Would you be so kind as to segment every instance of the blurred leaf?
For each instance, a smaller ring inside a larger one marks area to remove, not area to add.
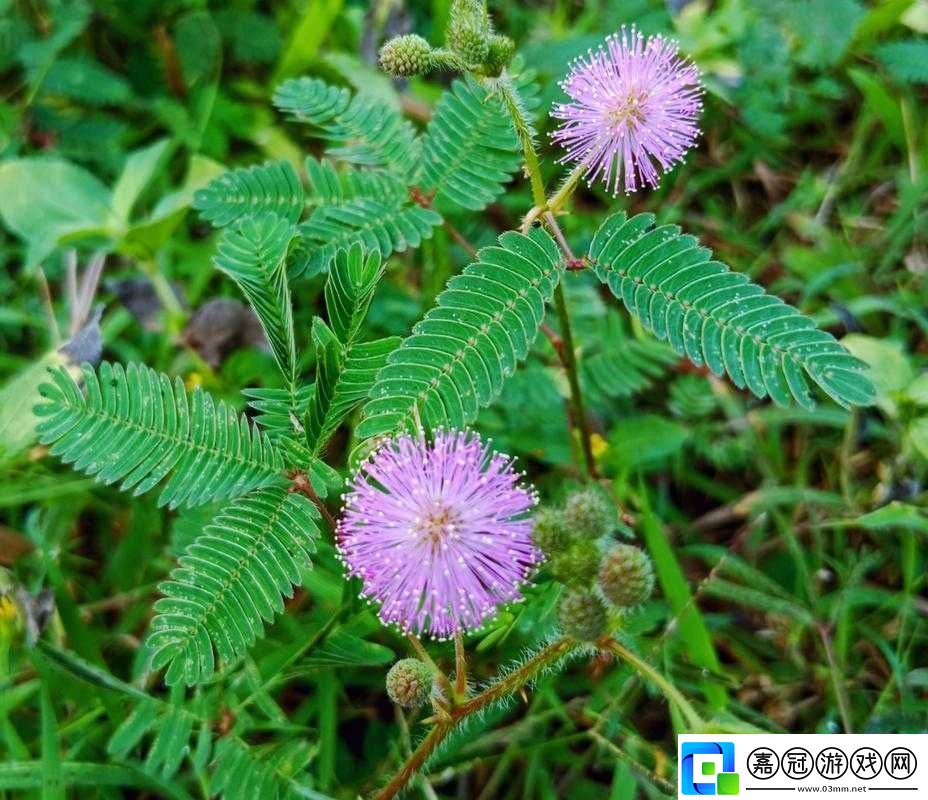
[[[708,629],[661,523],[652,511],[647,489],[643,484],[639,493],[641,527],[640,531],[653,560],[659,583],[676,618],[676,629],[686,646],[689,659],[695,666],[703,667],[714,673],[721,673],[721,667]],[[701,687],[710,705],[716,709],[724,708],[728,702],[727,693],[722,685],[709,679],[701,681]]]
[[[8,227],[28,243],[26,266],[31,267],[42,261],[67,237],[72,240],[78,236],[105,235],[116,222],[111,211],[109,190],[88,172],[66,161],[40,158],[24,158],[0,164],[0,214]]]
[[[609,448],[604,456],[604,462],[616,471],[640,469],[648,470],[660,467],[669,459],[681,452],[691,433],[688,427],[654,414],[643,414],[628,417],[618,420],[609,433]]]
[[[221,164],[203,156],[193,155],[190,160],[186,177],[180,188],[163,196],[157,203],[148,217],[133,224],[120,242],[120,248],[129,253],[148,258],[167,242],[186,214],[196,191],[206,185],[225,170]]]
[[[188,89],[210,82],[218,78],[222,55],[221,42],[219,33],[208,11],[190,11],[179,19],[174,30],[176,50],[180,57],[184,80]]]
[[[928,517],[917,507],[898,501],[894,501],[881,508],[863,515],[853,520],[848,520],[847,524],[861,527],[870,530],[879,530],[895,528],[900,528],[928,533]]]
[[[902,83],[921,84],[928,84],[928,41],[921,39],[892,42],[879,46],[876,51],[877,57],[890,75],[896,80]]]
[[[841,341],[851,353],[868,365],[871,378],[877,391],[877,404],[892,416],[896,414],[896,402],[895,395],[905,389],[914,378],[914,371],[910,361],[900,346],[889,340],[884,340],[860,334],[850,334]]]
[[[156,171],[167,157],[171,143],[169,139],[161,139],[151,145],[129,154],[122,171],[113,188],[111,206],[113,212],[123,225],[128,224],[131,212],[139,196],[152,179]]]
[[[905,389],[905,394],[907,398],[916,404],[922,406],[928,406],[928,372],[924,372],[914,379]]]
[[[38,419],[33,412],[33,408],[41,399],[38,388],[47,378],[48,368],[65,364],[67,359],[58,351],[51,351],[9,381],[0,390],[0,461],[11,458],[35,442]]]
[[[114,105],[127,102],[132,97],[132,91],[128,82],[121,76],[84,56],[73,58],[59,58],[51,65],[42,84],[42,91],[60,95],[92,105]]]
[[[867,106],[883,124],[897,146],[904,148],[906,144],[905,128],[900,104],[877,77],[862,69],[850,68],[847,73],[863,95]]]
[[[924,459],[928,460],[928,417],[923,417],[913,422],[909,429],[908,434],[909,439]]]
[[[317,55],[322,44],[340,13],[343,5],[343,0],[305,0],[298,20],[289,26],[290,35],[283,53],[274,73],[275,82],[299,72],[311,63]]]
[[[394,652],[385,646],[367,641],[342,630],[337,630],[328,636],[320,646],[314,650],[310,656],[300,663],[308,667],[346,667],[377,666],[389,663],[395,658]]]
[[[784,10],[788,16],[789,24],[801,43],[797,56],[800,62],[816,69],[833,65],[841,59],[852,39],[857,25],[864,18],[865,10],[859,0],[787,0]]]

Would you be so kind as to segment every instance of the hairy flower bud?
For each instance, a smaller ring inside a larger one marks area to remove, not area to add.
[[[568,547],[571,541],[571,536],[564,523],[561,513],[555,509],[543,508],[535,515],[532,538],[536,546],[542,550],[547,556],[552,556]]]
[[[571,495],[566,502],[563,514],[565,522],[571,534],[582,537],[597,538],[609,532],[614,528],[616,520],[615,506],[599,491],[595,489],[587,489]]]
[[[572,543],[565,549],[553,555],[548,564],[550,572],[555,579],[569,586],[590,586],[596,578],[599,568],[602,555],[599,547],[594,540],[584,539]]]
[[[620,608],[629,608],[639,605],[647,599],[653,590],[654,582],[653,567],[647,554],[639,548],[628,544],[618,544],[603,557],[599,575],[599,586],[609,602]]]
[[[432,67],[432,49],[429,43],[421,36],[414,34],[395,37],[384,44],[380,51],[380,63],[383,69],[394,77],[400,77],[418,75],[429,71]]]
[[[446,33],[446,45],[459,56],[467,66],[481,66],[487,59],[489,52],[489,44],[492,31],[484,0],[452,0],[449,22]]]
[[[459,54],[467,65],[481,65],[487,60],[489,53],[489,41],[486,33],[477,26],[466,23],[453,26],[449,32],[448,43],[452,50]]]
[[[415,708],[426,702],[431,694],[434,676],[430,667],[420,660],[413,658],[406,658],[395,663],[388,672],[386,678],[386,686],[387,694],[393,702],[405,708]]]
[[[561,598],[558,609],[558,619],[564,634],[583,641],[594,641],[606,632],[608,617],[606,606],[597,595],[589,591],[572,591],[567,593]]]
[[[515,51],[515,44],[512,39],[503,35],[495,34],[490,37],[486,64],[488,72],[493,75],[498,75],[510,63]]]

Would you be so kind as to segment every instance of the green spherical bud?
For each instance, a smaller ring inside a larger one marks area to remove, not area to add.
[[[490,37],[489,42],[488,54],[486,60],[487,70],[494,75],[498,75],[510,62],[515,52],[515,44],[512,39],[503,35],[495,34]]]
[[[594,489],[588,489],[572,494],[567,500],[563,513],[565,522],[572,535],[584,537],[597,538],[609,532],[615,527],[616,519],[616,513],[614,505],[605,497],[603,493]]]
[[[406,658],[395,663],[388,672],[386,678],[386,686],[387,694],[393,702],[405,708],[415,708],[425,703],[431,695],[434,677],[432,670],[423,662],[414,658]]]
[[[571,541],[571,537],[564,523],[561,513],[555,509],[543,508],[536,513],[533,523],[533,540],[536,546],[542,550],[547,556],[555,555],[568,547]]]
[[[561,628],[566,635],[584,641],[594,641],[606,633],[608,619],[607,608],[601,599],[593,592],[585,591],[572,591],[567,593],[561,598],[558,608],[558,617]]]
[[[459,55],[467,65],[482,65],[487,59],[490,51],[488,35],[480,26],[466,22],[461,22],[451,26],[448,37],[448,46]]]
[[[619,608],[631,608],[644,602],[652,594],[654,583],[653,565],[647,554],[639,548],[628,544],[618,544],[603,557],[598,579],[601,590],[608,601]]]
[[[555,579],[569,586],[590,586],[596,578],[599,568],[602,555],[599,547],[594,540],[585,539],[572,542],[567,548],[553,555],[548,564],[550,572]]]
[[[383,69],[394,77],[400,77],[418,75],[429,71],[432,66],[432,49],[429,43],[421,36],[414,34],[395,37],[384,44],[380,51],[380,63]]]

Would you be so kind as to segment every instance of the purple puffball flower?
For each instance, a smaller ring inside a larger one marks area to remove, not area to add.
[[[578,162],[586,168],[585,176],[588,182],[601,178],[607,189],[618,195],[620,185],[627,194],[645,185],[656,188],[661,174],[683,159],[698,137],[697,119],[702,109],[702,91],[698,68],[679,54],[675,44],[658,35],[646,38],[634,28],[623,29],[606,39],[606,47],[574,61],[568,77],[560,84],[571,102],[555,105],[551,116],[564,122],[552,135],[552,139],[567,150],[560,162]]]
[[[402,630],[446,638],[459,631],[476,629],[503,604],[521,599],[520,587],[543,556],[533,543],[530,511],[538,500],[533,491],[521,485],[511,458],[494,452],[475,433],[439,430],[430,443],[422,436],[401,435],[387,441],[361,467],[351,485],[336,535],[337,549],[350,574],[362,578],[364,597],[380,603],[380,620],[398,625]]]

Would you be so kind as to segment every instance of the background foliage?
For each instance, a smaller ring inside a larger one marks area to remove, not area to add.
[[[198,385],[220,398],[228,437],[259,437],[234,415],[258,419],[272,439],[289,421],[274,417],[291,375],[324,373],[344,345],[378,364],[469,262],[469,248],[493,245],[533,205],[527,183],[518,174],[518,141],[509,126],[494,128],[471,83],[434,78],[393,84],[373,63],[381,41],[410,30],[440,41],[448,2],[21,2],[0,0],[0,376],[0,755],[0,793],[55,797],[354,797],[378,787],[404,758],[411,736],[382,691],[384,673],[409,646],[358,602],[309,503],[269,485],[241,502],[259,506],[282,566],[274,580],[287,603],[259,605],[229,640],[229,653],[241,652],[266,626],[267,636],[229,669],[215,672],[192,627],[181,646],[175,629],[156,626],[169,676],[208,678],[196,688],[165,684],[140,655],[155,610],[166,627],[179,589],[198,580],[180,556],[205,529],[221,583],[223,530],[246,528],[255,508],[165,509],[235,494],[218,479],[130,499],[65,468],[37,442],[37,386],[55,366],[61,393],[79,361],[143,362],[164,375],[162,398],[183,409]],[[517,40],[523,97],[545,143],[549,109],[568,62],[625,22],[674,35],[702,67],[708,89],[700,147],[654,193],[618,199],[584,188],[562,225],[579,252],[611,213],[651,213],[698,236],[714,255],[785,298],[870,365],[878,394],[875,407],[850,412],[822,397],[816,408],[778,408],[683,360],[619,310],[620,301],[591,274],[566,276],[599,468],[627,514],[624,533],[642,543],[655,561],[660,592],[625,625],[629,641],[689,696],[717,714],[773,731],[925,731],[926,725],[925,477],[928,470],[928,118],[928,5],[922,0],[643,0],[525,3],[490,2],[497,28]],[[527,692],[524,705],[494,707],[444,746],[412,791],[428,797],[659,797],[673,781],[676,716],[628,669],[596,659],[577,659]],[[539,336],[476,426],[519,459],[546,502],[557,503],[580,478],[580,452],[566,422],[567,387],[550,341]],[[469,639],[473,678],[482,682],[551,635],[556,591],[543,570],[528,599]],[[306,397],[317,449],[344,473],[352,441],[335,426],[357,401],[349,385],[331,397]],[[487,134],[464,153],[441,127],[441,107]],[[270,207],[314,246],[291,245],[285,229],[243,221],[243,208]],[[157,376],[105,366],[99,409],[108,395]],[[336,248],[356,241],[381,249],[385,263],[339,265]],[[406,183],[362,171],[378,163],[436,193],[428,209],[411,197]],[[296,344],[273,312],[283,291],[291,292]],[[363,327],[346,318],[338,297],[371,304]],[[348,428],[376,433],[385,416],[369,406]],[[470,165],[494,172],[476,191],[466,179]],[[545,146],[545,178],[552,188],[562,172]],[[428,129],[430,143],[410,161],[414,132]],[[224,172],[230,193],[196,192]],[[262,445],[256,443],[253,485],[263,485]],[[326,285],[326,271],[358,280]],[[247,281],[257,268],[268,279],[256,289]],[[259,312],[260,320],[240,302],[239,286]],[[386,271],[372,299],[363,287]],[[510,259],[511,234],[495,257]]]

